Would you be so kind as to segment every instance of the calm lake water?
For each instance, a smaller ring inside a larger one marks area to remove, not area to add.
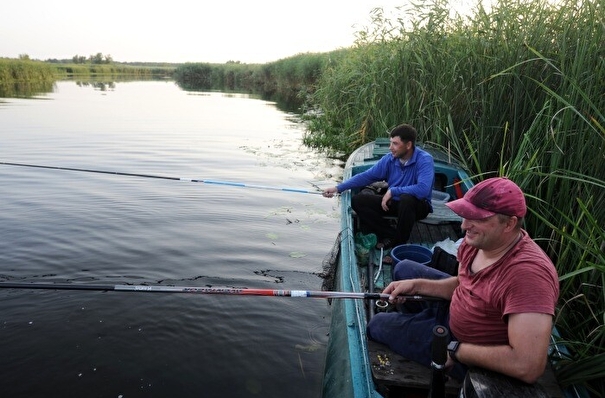
[[[322,262],[332,248],[340,227],[337,199],[327,199],[319,195],[146,178],[0,165],[0,282],[92,284],[130,284],[320,290]],[[85,291],[0,289],[0,396],[9,397],[319,397],[331,307],[322,299]],[[6,162],[236,182],[244,184],[312,190],[332,185],[341,175],[341,164],[302,146],[303,129],[294,116],[279,110],[274,103],[239,94],[186,92],[170,81],[123,82],[104,88],[67,81],[58,82],[53,92],[30,99],[0,99],[0,162]]]

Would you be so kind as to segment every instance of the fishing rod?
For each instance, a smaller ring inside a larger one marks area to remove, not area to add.
[[[100,291],[135,292],[144,293],[178,293],[203,294],[254,296],[287,297],[300,298],[356,299],[377,300],[388,300],[390,294],[378,293],[346,292],[328,291],[286,290],[281,290],[246,288],[223,288],[201,287],[168,286],[146,285],[110,285],[76,284],[36,283],[12,282],[0,282],[0,288],[11,289],[34,289],[57,290],[77,290]],[[411,301],[432,301],[441,300],[440,298],[416,295],[399,296]]]
[[[0,162],[1,165],[35,168],[68,171],[92,173],[117,175],[122,176],[159,179],[180,181],[230,186],[246,188],[250,188],[270,190],[276,190],[290,192],[312,194],[323,194],[319,191],[311,191],[302,189],[283,187],[276,187],[259,185],[247,184],[235,182],[204,179],[197,179],[156,175],[133,173],[89,169],[53,166],[29,164],[6,162]]]

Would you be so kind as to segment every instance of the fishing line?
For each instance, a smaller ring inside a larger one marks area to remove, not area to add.
[[[278,187],[240,183],[236,182],[205,179],[197,179],[157,175],[133,173],[78,168],[29,164],[5,162],[0,162],[0,165],[56,170],[104,174],[135,177],[159,179],[211,184],[247,188],[284,191],[289,192],[311,194],[317,194],[321,195],[322,191],[311,191],[302,189],[283,187]]]
[[[374,283],[376,283],[379,278],[382,271],[383,261],[384,252],[384,248],[382,246],[380,249],[380,254],[379,267],[374,278]]]

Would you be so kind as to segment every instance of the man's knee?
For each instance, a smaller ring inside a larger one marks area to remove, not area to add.
[[[376,208],[380,207],[380,202],[381,204],[382,197],[377,195],[363,194],[357,194],[352,196],[351,201],[351,205],[354,210],[359,213],[359,210],[366,210],[370,208]]]
[[[430,208],[428,202],[424,200],[421,200],[412,195],[404,194],[400,196],[399,212],[402,213],[415,214],[416,221],[422,219],[426,217],[430,211]]]
[[[377,340],[378,336],[379,335],[378,330],[380,330],[382,325],[382,318],[380,318],[384,316],[384,313],[376,313],[370,320],[367,325],[367,333],[369,338],[375,340]]]
[[[361,194],[356,194],[351,197],[351,204],[354,209],[366,201],[367,201],[367,198],[363,197],[367,195]]]
[[[397,264],[396,265],[393,272],[393,279],[396,280],[412,279],[419,278],[424,274],[425,265],[416,262],[408,259],[404,259]]]
[[[408,194],[403,194],[399,196],[400,205],[412,205],[418,200],[415,196]]]
[[[423,264],[421,264],[411,260],[404,259],[396,265],[393,271],[393,280],[415,279],[417,278],[424,279],[443,279],[451,276],[436,269]]]
[[[361,195],[357,194],[355,195],[353,195],[351,199],[351,205],[354,211],[355,210],[358,208],[359,208],[360,202],[361,201],[363,201],[363,198],[360,198]]]

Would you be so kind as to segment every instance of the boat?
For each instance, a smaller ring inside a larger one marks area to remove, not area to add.
[[[391,351],[388,347],[368,339],[366,333],[366,324],[377,310],[373,300],[332,300],[332,313],[323,380],[322,398],[345,397],[352,398],[428,397],[434,373],[431,369],[406,359]],[[409,244],[432,248],[437,244],[456,242],[463,236],[460,218],[445,205],[446,201],[461,198],[473,185],[468,172],[451,156],[439,148],[418,143],[417,145],[433,155],[435,166],[435,182],[433,193],[433,212],[425,219],[415,223]],[[386,253],[371,248],[367,259],[362,259],[356,252],[356,217],[351,208],[351,195],[356,192],[346,191],[340,195],[341,219],[341,230],[337,240],[338,254],[333,262],[330,288],[340,291],[379,293],[391,280],[391,265],[384,264],[383,257]],[[471,369],[462,383],[450,378],[445,383],[443,394],[448,397],[494,397],[501,396],[538,397],[542,396],[567,398],[583,396],[559,389],[551,367],[535,385],[528,385],[509,377],[482,369]],[[351,154],[344,167],[343,181],[368,169],[389,151],[389,138],[379,138],[360,147]],[[488,386],[487,391],[498,390],[499,394],[479,395],[477,385]]]

